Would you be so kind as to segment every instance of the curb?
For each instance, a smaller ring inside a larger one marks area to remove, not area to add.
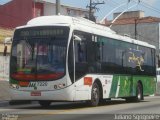
[[[160,94],[158,93],[156,93],[155,96],[160,96]]]

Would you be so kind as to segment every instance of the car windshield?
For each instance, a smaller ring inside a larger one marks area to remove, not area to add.
[[[12,80],[13,79],[20,80],[56,80],[64,76],[65,74],[65,64],[67,45],[68,36],[69,32],[69,28],[65,27],[37,27],[35,28],[28,28],[17,30],[14,37],[13,42],[11,57],[11,64],[10,62],[11,67],[10,71]]]

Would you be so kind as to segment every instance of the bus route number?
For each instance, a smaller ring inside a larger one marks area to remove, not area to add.
[[[30,82],[29,87],[33,87],[38,86],[36,87],[41,86],[47,86],[49,84],[46,82]]]

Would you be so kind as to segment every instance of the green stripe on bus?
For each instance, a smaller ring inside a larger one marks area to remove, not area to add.
[[[149,95],[154,94],[156,88],[156,84],[155,77],[145,76],[135,76],[119,75],[113,75],[113,77],[110,93],[110,98],[119,97],[123,97],[136,96],[136,94],[137,84],[139,80],[142,82],[143,88],[143,95]],[[120,81],[120,87],[118,91],[118,88],[118,81]],[[116,96],[116,92],[118,92],[118,96]]]

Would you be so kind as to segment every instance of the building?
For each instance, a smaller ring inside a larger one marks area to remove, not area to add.
[[[3,52],[3,42],[6,37],[11,37],[13,33],[14,28],[25,24],[31,19],[39,16],[54,15],[56,14],[56,4],[52,1],[54,0],[10,0],[9,2],[3,5],[0,5],[0,45],[0,54]],[[89,16],[89,13],[87,9],[78,8],[65,5],[61,5],[60,13],[63,15],[76,16],[81,17],[85,17]]]
[[[7,37],[11,37],[13,33],[13,29],[9,29],[0,27],[0,43],[3,43],[5,38]]]
[[[4,46],[7,46],[7,55],[10,55],[11,43],[8,43],[4,44],[4,41],[6,37],[11,37],[13,34],[14,28],[25,24],[31,19],[39,16],[54,15],[56,14],[56,5],[53,1],[55,0],[10,0],[10,1],[3,5],[0,5],[0,67],[1,74],[0,72],[0,80],[8,80],[9,76],[9,56],[4,57],[3,54],[6,47]],[[89,15],[89,11],[86,9],[78,8],[65,5],[61,5],[60,8],[60,14],[65,15],[73,16],[76,17],[76,16],[81,17],[88,17]]]
[[[145,17],[145,15],[143,11],[130,11],[125,13],[115,21],[112,25],[111,29],[118,33],[118,34],[122,35],[126,35],[132,38],[147,42],[152,45],[156,46],[157,54],[157,66],[160,66],[160,18],[154,17],[148,16],[150,17]],[[109,26],[111,25],[111,21],[105,21],[105,25]],[[114,18],[115,18],[121,13],[114,13]]]
[[[53,0],[13,0],[3,5],[0,5],[0,26],[6,28],[14,28],[18,26],[24,25],[25,24],[31,19],[35,17],[49,15],[55,15],[56,11],[56,6]],[[63,15],[76,16],[84,17],[89,15],[89,13],[87,9],[78,8],[65,5],[61,5],[61,9],[60,13]]]

